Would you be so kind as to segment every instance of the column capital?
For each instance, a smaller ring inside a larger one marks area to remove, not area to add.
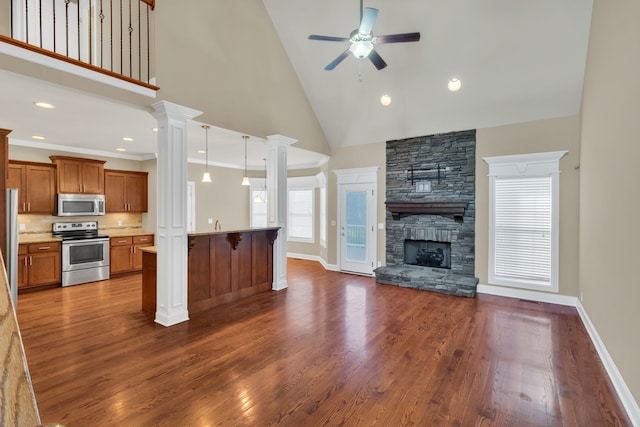
[[[277,134],[273,134],[275,135],[269,135],[266,137],[268,141],[269,144],[275,144],[279,145],[290,146],[297,142],[298,142],[298,140],[283,135]]]
[[[202,111],[197,110],[186,107],[167,101],[160,101],[152,104],[153,111],[150,113],[158,120],[164,117],[167,117],[180,120],[190,120],[202,114]]]

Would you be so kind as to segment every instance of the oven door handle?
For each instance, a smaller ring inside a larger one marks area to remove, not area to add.
[[[63,241],[63,245],[71,247],[72,246],[79,246],[94,245],[97,243],[108,243],[110,239],[106,238],[99,238],[97,239],[87,239],[75,241]]]

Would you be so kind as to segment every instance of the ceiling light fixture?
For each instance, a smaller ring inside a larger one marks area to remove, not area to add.
[[[151,131],[158,132],[158,128],[156,127],[155,127],[151,129],[153,130]]]
[[[380,103],[384,106],[387,106],[391,104],[391,98],[389,95],[385,94],[383,95],[382,95],[380,99]]]
[[[457,78],[452,78],[448,83],[448,89],[453,92],[454,92],[458,91],[461,87],[461,81]]]
[[[35,102],[34,104],[38,107],[45,109],[51,109],[55,108],[55,106],[49,103],[43,102]]]
[[[133,142],[134,140],[133,138],[129,137],[123,137],[122,140],[128,142]]]
[[[117,148],[116,151],[123,152],[127,151],[126,150],[125,148]]]
[[[244,174],[243,179],[241,185],[244,186],[249,186],[251,185],[247,174],[247,141],[250,137],[246,135],[241,136],[244,140]]]
[[[205,171],[202,178],[201,182],[206,183],[210,183],[212,182],[211,177],[208,170],[208,130],[210,126],[206,125],[202,125],[202,128],[205,129]]]
[[[32,139],[39,140],[45,140],[45,137],[38,135],[34,135],[33,134]]]

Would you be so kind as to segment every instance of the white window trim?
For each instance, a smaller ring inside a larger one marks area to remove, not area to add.
[[[493,157],[486,157],[482,159],[488,163],[490,180],[489,193],[489,280],[490,284],[504,285],[513,287],[546,291],[551,292],[558,292],[559,261],[559,161],[568,151],[551,152]],[[549,285],[542,285],[538,283],[510,278],[497,277],[495,273],[495,187],[496,177],[502,178],[525,177],[540,177],[542,176],[551,176],[552,185],[551,252],[551,272]]]
[[[328,227],[327,220],[327,181],[326,176],[323,171],[316,175],[316,177],[320,187],[319,194],[318,218],[319,224],[319,239],[321,247],[327,248],[327,239]]]

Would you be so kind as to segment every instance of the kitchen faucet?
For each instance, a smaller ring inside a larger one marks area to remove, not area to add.
[[[221,231],[221,223],[218,219],[215,221],[214,230],[217,231]]]

